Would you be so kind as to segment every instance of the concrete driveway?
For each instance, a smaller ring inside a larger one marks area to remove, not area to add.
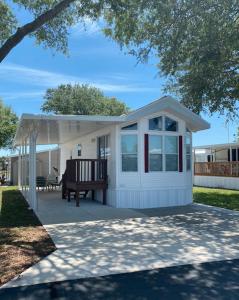
[[[238,213],[195,205],[190,205],[185,207],[166,209],[132,210],[127,209],[121,210],[83,201],[80,208],[74,207],[75,214],[81,210],[89,211],[89,206],[93,206],[86,219],[81,220],[79,216],[79,222],[70,223],[64,222],[57,224],[55,218],[53,223],[45,218],[45,227],[53,239],[57,247],[56,251],[23,273],[20,279],[9,282],[5,287],[9,287],[64,280],[99,276],[120,273],[154,269],[180,265],[239,258],[239,217]],[[69,217],[65,208],[65,221]],[[41,209],[38,214],[43,222],[44,217],[41,218]],[[100,215],[101,220],[94,220]]]

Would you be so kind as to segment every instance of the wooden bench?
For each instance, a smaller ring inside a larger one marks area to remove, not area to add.
[[[69,202],[70,201],[71,193],[75,192],[76,206],[79,206],[80,200],[80,193],[83,192],[88,193],[86,192],[91,191],[92,195],[92,199],[94,199],[95,191],[98,190],[102,190],[103,197],[102,195],[104,206],[107,202],[106,193],[108,185],[107,180],[107,159],[72,159],[66,161],[66,170],[63,176],[62,181],[62,197],[64,200],[67,196]]]

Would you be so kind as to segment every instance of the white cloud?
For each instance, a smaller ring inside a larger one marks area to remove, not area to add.
[[[71,32],[73,37],[76,37],[85,35],[90,36],[99,34],[101,31],[101,26],[102,22],[101,20],[97,21],[94,21],[89,18],[84,18],[82,22],[80,22],[73,26]]]
[[[35,86],[41,87],[45,90],[47,88],[55,87],[61,84],[65,84],[69,83],[73,84],[77,83],[82,84],[88,84],[96,87],[104,91],[111,92],[138,92],[142,91],[153,92],[159,89],[148,87],[143,86],[136,83],[128,84],[123,84],[113,83],[116,79],[114,75],[110,76],[106,76],[107,80],[92,80],[88,78],[84,78],[61,73],[54,72],[50,72],[45,70],[30,68],[20,65],[8,63],[3,63],[0,67],[0,80],[5,81],[12,82],[16,82],[26,84],[29,86]],[[32,93],[27,91],[26,93],[29,93],[29,98]],[[116,78],[117,76],[120,74],[116,74]]]
[[[43,97],[44,93],[43,89],[42,91],[35,91],[17,92],[0,92],[0,98],[2,97],[4,101],[8,101],[22,99],[27,100],[27,99],[31,100],[32,98],[36,98]]]

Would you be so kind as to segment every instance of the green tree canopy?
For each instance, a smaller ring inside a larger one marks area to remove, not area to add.
[[[10,51],[24,39],[28,35],[35,37],[38,44],[42,44],[45,48],[53,48],[64,53],[67,53],[67,39],[70,27],[77,23],[81,22],[84,26],[85,17],[95,21],[99,16],[103,8],[103,0],[80,0],[82,1],[74,0],[10,0],[6,1],[2,0],[0,2],[0,62],[8,55]],[[15,12],[20,9],[24,10],[33,18],[30,22],[23,24],[18,20]]]
[[[120,101],[115,98],[107,97],[104,95],[102,91],[97,88],[86,85],[80,85],[78,84],[74,85],[69,84],[65,85],[60,85],[59,87],[47,90],[44,97],[45,101],[42,107],[42,112],[52,112],[56,114],[72,114],[95,115],[107,115],[116,116],[124,114],[128,112],[128,108],[124,103]]]
[[[237,101],[239,97],[239,5],[238,0],[205,0],[201,1],[195,0],[152,0],[148,1],[142,0],[131,0],[126,2],[122,0],[106,12],[106,16],[109,26],[105,29],[105,33],[119,43],[121,47],[126,46],[132,54],[136,55],[139,61],[147,61],[150,55],[154,55],[158,60],[159,71],[169,79],[167,89],[179,95],[183,103],[197,113],[207,109],[210,113],[219,112],[226,112],[234,116],[237,112]]]
[[[4,105],[4,104],[0,99],[0,148],[11,148],[13,139],[15,134],[17,125],[18,119],[16,115],[11,109],[10,107]]]
[[[119,43],[121,47],[127,47],[130,53],[136,55],[139,61],[145,62],[152,55],[158,59],[159,72],[168,78],[167,90],[177,94],[185,105],[197,113],[206,110],[211,113],[218,112],[222,113],[227,112],[233,117],[237,112],[237,102],[239,94],[239,17],[238,0],[104,0],[8,0],[2,0],[0,4],[0,63],[7,55],[27,35],[35,36],[37,43],[67,54],[67,39],[70,26],[80,22],[84,23],[85,18],[95,20],[103,17],[105,24],[104,33]],[[12,5],[25,9],[32,17],[32,21],[22,25],[17,19]]]

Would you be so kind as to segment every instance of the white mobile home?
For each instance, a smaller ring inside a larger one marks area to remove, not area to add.
[[[170,97],[164,97],[126,115],[118,116],[87,116],[79,115],[75,116],[57,115],[34,115],[24,114],[21,119],[15,139],[15,145],[21,147],[24,151],[28,151],[26,145],[29,145],[29,167],[30,189],[26,194],[30,204],[33,208],[37,209],[37,199],[35,191],[35,150],[36,144],[59,144],[60,150],[60,170],[61,175],[65,174],[69,183],[67,190],[83,191],[85,189],[90,190],[94,199],[115,207],[139,208],[162,207],[169,206],[184,205],[192,202],[192,132],[207,129],[211,125]],[[24,173],[20,184],[24,186]],[[95,182],[95,187],[90,184]],[[103,169],[106,165],[107,161],[107,169]],[[106,183],[103,187],[103,179]]]

